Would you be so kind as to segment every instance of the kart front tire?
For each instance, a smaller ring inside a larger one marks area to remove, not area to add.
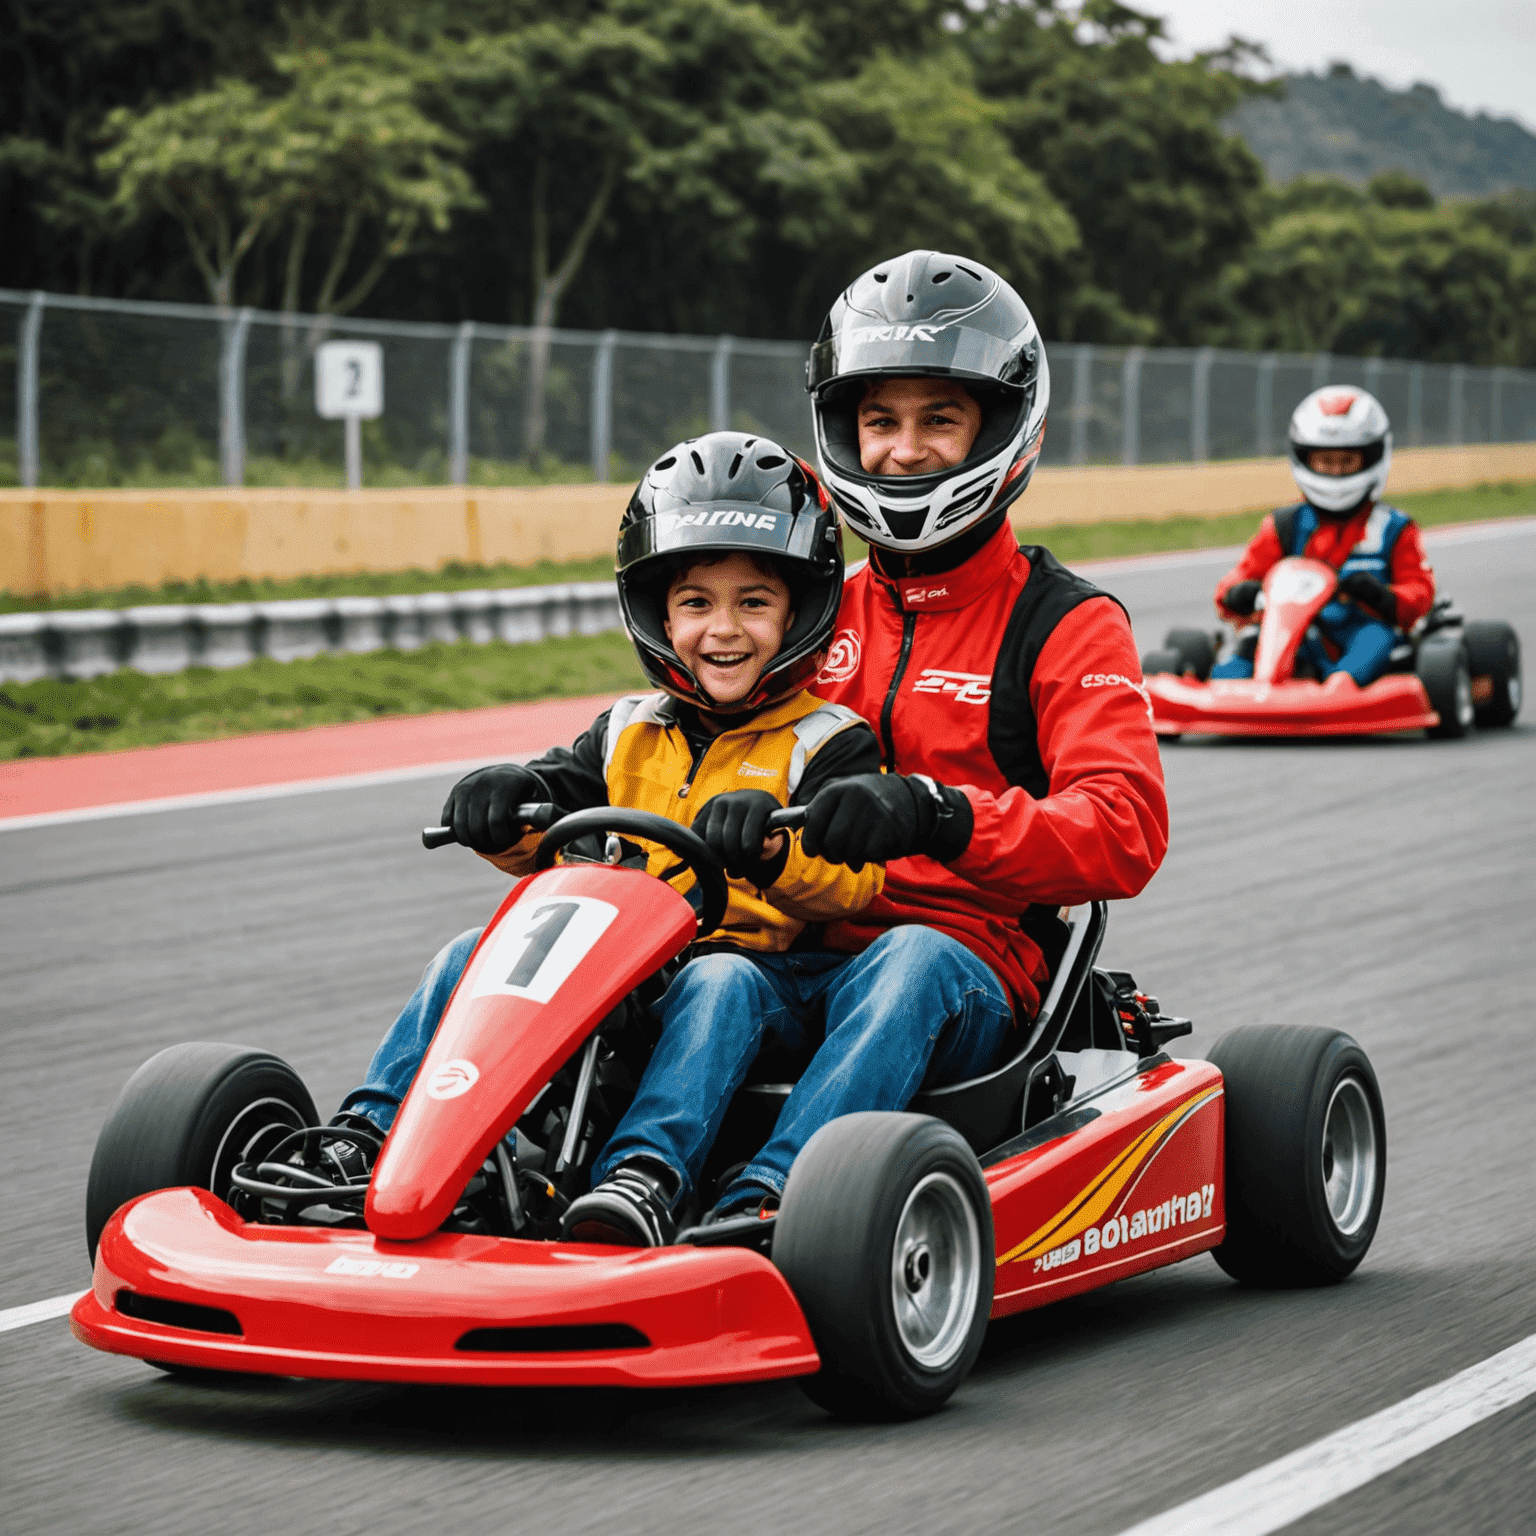
[[[1208,680],[1216,659],[1215,647],[1211,635],[1205,631],[1192,628],[1175,628],[1168,631],[1164,640],[1164,649],[1176,652],[1182,659],[1181,673],[1192,673],[1202,682]]]
[[[1512,725],[1519,712],[1523,693],[1520,644],[1516,631],[1507,622],[1484,622],[1467,623],[1463,631],[1473,685],[1474,717],[1478,728],[1498,728]]]
[[[1225,1077],[1226,1237],[1212,1254],[1226,1273],[1246,1284],[1275,1287],[1323,1285],[1346,1279],[1363,1259],[1374,1237],[1382,1206],[1386,1161],[1385,1119],[1379,1088],[1367,1055],[1351,1037],[1337,1030],[1300,1026],[1247,1027],[1226,1034],[1208,1055]]]
[[[106,1221],[127,1201],[158,1189],[191,1186],[226,1195],[233,1166],[289,1131],[318,1123],[318,1115],[307,1087],[288,1064],[269,1052],[235,1045],[202,1042],[174,1045],[152,1057],[129,1078],[108,1116],[97,1141],[89,1175],[86,1205],[87,1240],[92,1262]]]
[[[1474,725],[1475,713],[1472,689],[1472,674],[1466,645],[1460,632],[1428,636],[1420,646],[1416,660],[1416,672],[1425,689],[1431,706],[1440,717],[1438,725],[1427,728],[1426,734],[1433,739],[1459,739],[1466,736]]]
[[[775,1225],[773,1259],[801,1304],[822,1362],[821,1371],[800,1383],[813,1401],[840,1418],[908,1419],[940,1408],[970,1372],[981,1348],[992,1304],[995,1257],[990,1200],[977,1158],[962,1137],[942,1120],[906,1113],[864,1112],[842,1117],[823,1127],[808,1141],[792,1168]]]
[[[1159,674],[1183,675],[1186,669],[1183,654],[1169,647],[1146,652],[1141,659],[1143,677]]]

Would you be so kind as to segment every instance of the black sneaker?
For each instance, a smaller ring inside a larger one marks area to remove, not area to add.
[[[671,1245],[678,1231],[673,1209],[680,1192],[678,1176],[664,1164],[650,1157],[637,1157],[622,1164],[593,1189],[573,1202],[561,1220],[561,1240],[638,1247],[657,1247]]]

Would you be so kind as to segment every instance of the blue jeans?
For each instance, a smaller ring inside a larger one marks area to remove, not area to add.
[[[780,1112],[773,1134],[732,1186],[757,1185],[781,1194],[794,1158],[817,1128],[846,1113],[904,1108],[922,1087],[964,1080],[995,1066],[1012,1028],[1012,1006],[993,972],[959,942],[928,927],[913,925],[889,929],[859,955],[802,951],[777,955],[715,953],[695,959],[681,970],[658,1005],[663,1030],[635,1099],[592,1170],[596,1182],[625,1160],[641,1154],[660,1159],[682,1177],[684,1191],[694,1189],[729,1104],[763,1045],[770,1040],[792,1052],[815,1052]]]
[[[1310,661],[1321,677],[1326,678],[1338,672],[1348,673],[1362,687],[1375,681],[1384,671],[1398,636],[1389,626],[1365,614],[1355,606],[1330,603],[1320,612],[1316,627],[1342,651],[1337,661],[1331,660],[1322,644],[1311,630],[1298,648],[1298,658]],[[1217,664],[1211,674],[1212,679],[1253,677],[1253,661],[1233,656]]]
[[[922,1087],[964,1080],[994,1067],[1007,1042],[1014,1014],[995,973],[957,941],[929,928],[913,925],[888,930],[860,955],[803,951],[780,955],[708,954],[684,966],[657,1006],[662,1033],[633,1102],[592,1169],[595,1183],[630,1156],[646,1155],[664,1162],[681,1177],[685,1193],[694,1189],[730,1102],[765,1042],[815,1054],[785,1103],[771,1138],[736,1181],[781,1192],[794,1159],[816,1128],[841,1115],[861,1110],[902,1109]],[[341,1108],[365,1114],[386,1131],[424,1055],[479,934],[471,930],[444,947],[427,968],[418,987],[374,1055],[365,1084],[348,1095]]]

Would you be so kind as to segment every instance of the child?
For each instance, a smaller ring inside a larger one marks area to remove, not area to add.
[[[694,1190],[731,1096],[699,1101],[700,1052],[734,1050],[732,1092],[757,1054],[713,1027],[709,970],[754,964],[783,1006],[765,1006],[752,1038],[802,1045],[813,1010],[781,997],[792,971],[847,960],[793,947],[809,925],[859,910],[879,892],[884,870],[871,863],[858,872],[804,854],[796,834],[765,837],[768,815],[786,804],[804,804],[829,778],[879,772],[879,749],[869,725],[849,709],[825,703],[805,688],[824,660],[841,597],[842,558],[826,496],[809,468],[769,440],[720,431],[680,445],[653,465],[632,498],[619,531],[618,578],[622,611],[645,672],[663,691],[619,700],[569,749],[556,749],[533,763],[481,769],[456,785],[441,815],[460,840],[512,875],[530,872],[537,839],[515,817],[520,802],[553,802],[566,812],[608,804],[652,811],[697,829],[725,861],[731,884],[726,917],[656,1005],[663,1031],[633,1103],[593,1167],[594,1188],[566,1211],[561,1234],[576,1240],[659,1246],[675,1236],[677,1213]],[[470,933],[441,952],[374,1057],[366,1084],[347,1096],[342,1112],[386,1131],[425,1053],[478,934]],[[676,862],[664,849],[647,853],[653,874]]]
[[[1340,673],[1363,687],[1383,674],[1395,643],[1431,608],[1435,582],[1416,526],[1406,514],[1378,501],[1391,466],[1391,429],[1385,410],[1369,393],[1352,387],[1330,387],[1312,393],[1297,406],[1289,428],[1292,474],[1306,500],[1268,515],[1237,565],[1217,584],[1217,611],[1240,631],[1234,653],[1213,668],[1213,678],[1251,678],[1258,628],[1252,622],[1264,575],[1283,557],[1305,555],[1333,566],[1341,577],[1334,597],[1321,611],[1299,655],[1323,679]]]

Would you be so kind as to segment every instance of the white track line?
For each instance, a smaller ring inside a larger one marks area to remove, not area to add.
[[[1536,1393],[1536,1335],[1532,1335],[1483,1362],[1226,1485],[1122,1532],[1120,1536],[1267,1536]]]
[[[427,778],[445,774],[462,774],[491,763],[531,761],[533,753],[487,756],[350,775],[300,780],[265,785],[110,804],[0,819],[0,833],[23,829],[293,796],[328,790],[362,787]]]
[[[0,1311],[0,1334],[66,1315],[85,1292],[78,1292]]]

